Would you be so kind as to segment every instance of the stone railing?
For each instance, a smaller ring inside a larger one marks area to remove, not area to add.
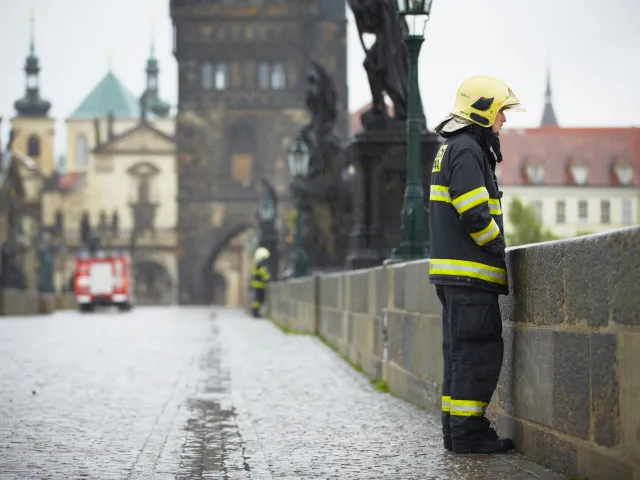
[[[560,473],[586,475],[589,480],[640,479],[640,227],[634,227],[603,234],[508,249],[507,255],[511,294],[501,298],[505,355],[500,381],[487,415],[497,422],[499,434],[513,437],[520,452]],[[440,304],[428,279],[428,260],[269,284],[268,315],[287,330],[315,333],[373,379],[385,381],[391,392],[438,414],[440,410],[442,373]]]
[[[75,297],[73,293],[63,293],[57,294],[41,293],[35,290],[0,289],[0,316],[19,316],[45,314],[49,314],[53,313],[57,310],[67,310],[76,308],[75,301]]]

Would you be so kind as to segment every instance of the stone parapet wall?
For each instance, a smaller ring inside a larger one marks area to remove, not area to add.
[[[505,357],[498,389],[487,414],[497,422],[499,433],[513,437],[520,452],[560,473],[585,475],[591,480],[640,479],[640,228],[635,227],[602,234],[509,249],[507,255],[511,294],[501,299],[505,345]],[[372,378],[385,381],[392,392],[439,415],[442,375],[440,303],[428,278],[428,260],[270,284],[267,308],[272,319],[292,330],[314,332]]]
[[[68,310],[76,308],[74,293],[54,294],[50,294],[40,293],[34,290],[0,289],[0,316],[19,316],[45,314],[49,314],[53,313],[57,310]]]

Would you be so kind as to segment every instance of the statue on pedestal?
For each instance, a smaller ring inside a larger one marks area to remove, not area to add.
[[[303,241],[312,267],[326,267],[343,265],[346,254],[350,206],[350,196],[345,189],[342,179],[346,165],[344,148],[336,132],[335,127],[338,115],[338,99],[335,84],[327,70],[317,62],[312,62],[312,68],[307,77],[306,105],[311,115],[311,121],[301,129],[300,134],[310,153],[309,171],[302,186],[303,208],[299,213],[304,232]]]
[[[408,31],[405,19],[399,19],[396,0],[347,0],[355,19],[365,56],[364,67],[367,73],[372,95],[372,105],[370,109],[362,114],[361,121],[364,130],[384,130],[389,128],[389,117],[384,98],[385,93],[390,99],[393,105],[393,117],[402,128],[407,117],[408,107],[408,61],[406,49],[403,40]],[[375,36],[375,41],[368,49],[364,41],[364,34],[370,34]],[[422,108],[420,108],[421,116],[425,117]]]

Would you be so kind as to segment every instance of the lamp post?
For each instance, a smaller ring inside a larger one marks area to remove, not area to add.
[[[405,260],[425,258],[429,255],[429,240],[428,211],[424,199],[421,170],[420,139],[422,120],[419,115],[418,102],[418,59],[421,47],[424,40],[424,30],[431,10],[432,0],[397,0],[399,15],[407,20],[409,31],[404,40],[407,49],[409,68],[409,93],[407,127],[406,183],[401,222],[400,245],[392,252],[392,258],[398,260]]]
[[[301,277],[307,275],[308,265],[308,259],[307,254],[302,243],[302,232],[303,224],[301,212],[303,207],[303,182],[309,170],[310,156],[309,150],[303,138],[299,134],[293,141],[287,152],[287,159],[290,172],[293,178],[292,189],[297,210],[295,231],[294,262],[294,277]]]

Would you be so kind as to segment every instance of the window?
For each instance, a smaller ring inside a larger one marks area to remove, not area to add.
[[[588,223],[588,205],[587,201],[581,200],[578,204],[578,219],[580,224],[584,224]]]
[[[59,172],[64,172],[66,165],[66,158],[63,156],[59,156],[57,159],[56,166],[56,170]]]
[[[223,90],[227,89],[228,85],[228,66],[224,63],[220,63],[216,65],[215,78],[215,86],[216,90]]]
[[[85,135],[82,134],[77,136],[76,141],[76,167],[81,169],[87,167],[89,158],[89,151],[87,139]]]
[[[633,208],[632,201],[628,199],[624,199],[622,202],[622,225],[629,225],[633,223],[632,206]]]
[[[588,175],[588,169],[583,166],[571,166],[571,171],[575,185],[582,185],[586,183]]]
[[[258,69],[258,84],[261,89],[268,89],[269,87],[270,68],[269,64],[263,62],[259,64]]]
[[[556,204],[556,223],[559,224],[564,224],[566,221],[566,205],[565,201],[557,201]]]
[[[632,168],[629,166],[616,166],[615,169],[616,175],[620,184],[623,185],[629,185],[632,180]]]
[[[608,200],[602,200],[601,203],[601,223],[604,224],[610,224],[611,222],[610,209],[610,201]]]
[[[536,215],[538,219],[542,222],[543,210],[543,205],[542,201],[534,201],[533,203],[533,207]]]
[[[544,170],[542,166],[537,165],[533,165],[528,168],[528,172],[529,180],[532,184],[541,184],[543,180],[544,174]]]
[[[214,76],[213,68],[211,64],[207,62],[203,64],[202,69],[202,89],[209,90],[213,88]]]
[[[33,134],[29,136],[28,141],[28,156],[32,157],[39,157],[40,155],[40,141],[37,135]]]
[[[230,135],[231,147],[231,153],[229,174],[234,181],[246,187],[250,186],[253,182],[255,162],[255,141],[253,128],[250,124],[242,122],[231,127]]]
[[[271,87],[276,90],[280,90],[286,88],[286,75],[284,66],[280,63],[276,63],[273,67],[271,74]]]

